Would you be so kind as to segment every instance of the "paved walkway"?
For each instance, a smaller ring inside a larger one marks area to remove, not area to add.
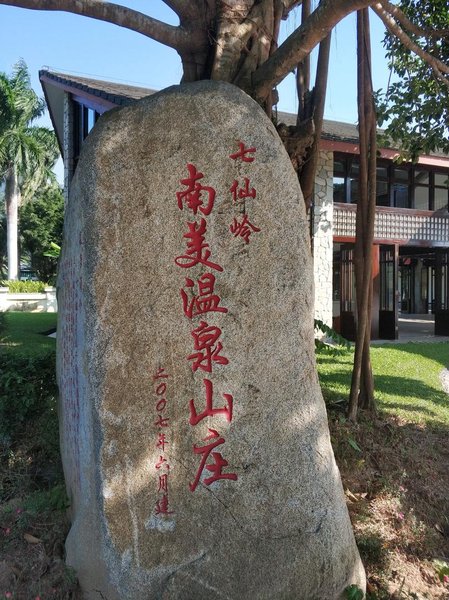
[[[374,340],[372,344],[396,343],[419,342],[435,343],[438,342],[449,342],[449,336],[434,336],[434,315],[418,314],[408,314],[399,316],[399,340]]]

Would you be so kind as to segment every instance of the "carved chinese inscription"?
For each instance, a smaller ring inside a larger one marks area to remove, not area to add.
[[[156,371],[153,378],[155,401],[155,406],[157,418],[154,424],[157,428],[157,438],[155,446],[158,452],[158,458],[154,465],[157,481],[157,489],[158,497],[154,511],[155,516],[173,514],[169,502],[169,483],[170,465],[165,452],[166,448],[169,444],[169,437],[168,433],[170,424],[167,408],[168,403],[167,396],[168,380],[169,376],[163,367],[159,367]]]
[[[253,233],[257,233],[262,230],[251,222],[246,212],[245,199],[255,199],[257,193],[255,188],[251,185],[249,176],[243,176],[243,183],[236,179],[233,182],[229,190],[232,196],[234,204],[242,204],[243,208],[242,212],[243,216],[239,218],[234,217],[233,222],[228,228],[235,238],[240,237],[244,240],[247,245],[250,241],[250,237]],[[249,163],[255,161],[255,156],[250,156],[256,153],[256,147],[247,148],[243,142],[239,142],[239,151],[228,155],[232,160],[244,163]]]
[[[180,178],[181,190],[176,193],[178,209],[183,210],[190,210],[196,218],[198,213],[203,213],[199,220],[186,222],[188,230],[182,237],[188,241],[185,252],[174,259],[177,266],[186,269],[199,265],[220,272],[224,270],[220,264],[211,260],[212,250],[206,240],[207,228],[207,217],[211,215],[217,196],[217,190],[208,185],[204,174],[193,163],[187,163],[188,176]],[[214,407],[213,369],[218,365],[225,366],[229,364],[229,359],[226,355],[221,339],[223,328],[202,319],[191,331],[193,342],[193,351],[187,356],[193,372],[202,371],[209,374],[209,378],[203,379],[205,395],[205,408],[200,413],[196,407],[200,403],[192,398],[189,403],[190,413],[189,424],[194,427],[206,417],[215,418],[221,415],[231,424],[234,399],[231,393],[222,392],[225,404],[220,407]],[[203,476],[202,483],[207,486],[218,480],[237,480],[238,474],[224,470],[230,464],[216,448],[225,444],[225,437],[215,429],[208,428],[208,435],[198,444],[193,445],[193,453],[201,458],[195,477],[189,485],[191,492],[195,491]],[[206,271],[195,281],[189,277],[185,277],[185,286],[180,290],[183,314],[189,319],[208,313],[227,313],[228,309],[221,304],[222,300],[215,290],[216,277],[213,273]],[[251,184],[249,177],[244,176],[242,181],[235,179],[227,190],[231,192],[233,203],[256,198],[256,190]],[[229,229],[235,237],[241,237],[248,244],[252,233],[262,231],[257,226],[250,222],[244,209],[241,222],[235,218]],[[239,141],[237,151],[228,155],[231,160],[252,163],[255,159],[256,147],[246,147],[245,142]]]

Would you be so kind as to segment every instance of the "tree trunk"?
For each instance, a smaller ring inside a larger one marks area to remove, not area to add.
[[[331,41],[331,32],[329,35],[320,43],[316,76],[312,99],[311,103],[312,107],[312,116],[314,127],[314,137],[312,145],[308,148],[305,160],[300,173],[300,183],[307,209],[311,206],[313,199],[319,152],[319,145],[321,138],[326,95]]]
[[[368,11],[365,9],[358,12],[357,17],[358,61],[358,96],[360,155],[359,194],[356,221],[356,241],[354,253],[354,263],[356,283],[357,315],[357,328],[354,363],[349,402],[349,419],[356,420],[358,407],[374,408],[374,386],[370,358],[372,287],[372,249],[374,234],[374,228],[376,189],[376,124],[371,77],[371,61]]]
[[[18,246],[18,209],[20,202],[20,192],[17,173],[15,167],[10,167],[5,183],[5,198],[6,210],[7,232],[7,247],[8,269],[8,280],[17,280],[19,273]]]
[[[310,90],[310,55],[308,55],[302,62],[298,64],[296,72],[296,82],[298,102],[297,126],[299,127],[301,122],[307,119],[308,115],[306,98],[308,97]],[[301,8],[301,24],[310,16],[311,10],[311,0],[303,0]]]

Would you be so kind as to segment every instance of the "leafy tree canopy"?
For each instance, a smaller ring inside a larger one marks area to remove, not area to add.
[[[56,274],[57,260],[43,254],[50,250],[52,242],[61,245],[62,239],[64,212],[64,202],[62,192],[58,187],[46,191],[37,196],[33,201],[25,203],[19,210],[19,227],[22,251],[29,253],[31,260],[31,265],[42,281],[52,281]]]
[[[51,170],[59,153],[54,133],[46,128],[37,126],[32,123],[43,114],[45,103],[32,89],[28,70],[24,61],[20,60],[16,65],[11,76],[0,72],[0,183],[5,183],[5,195],[7,234],[8,279],[16,279],[18,275],[18,253],[17,220],[18,208],[23,200],[30,199],[38,189],[54,184],[55,177]]]
[[[416,160],[419,154],[428,154],[440,149],[449,155],[449,88],[447,77],[442,77],[442,64],[447,65],[449,61],[449,5],[446,0],[402,0],[400,6],[406,19],[414,26],[407,25],[407,21],[402,18],[402,23],[408,27],[409,41],[415,46],[423,48],[431,60],[426,59],[412,51],[413,46],[404,44],[399,37],[388,29],[384,42],[393,80],[382,99],[379,106],[379,118],[380,124],[387,122],[386,134],[403,152],[405,158]]]

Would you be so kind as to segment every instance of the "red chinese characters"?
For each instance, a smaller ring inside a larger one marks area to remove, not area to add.
[[[254,156],[247,156],[256,152],[256,148],[254,147],[247,148],[243,142],[239,141],[239,150],[236,152],[229,155],[230,158],[234,160],[240,159],[244,162],[254,162]]]
[[[243,217],[240,219],[235,217],[229,228],[230,231],[236,238],[241,237],[247,245],[250,241],[250,236],[254,233],[262,230],[249,220],[244,203],[246,199],[256,199],[256,189],[251,185],[249,177],[244,176],[242,185],[238,180],[234,180],[229,190],[232,196],[234,205],[240,201],[243,205]],[[253,162],[255,159],[256,147],[247,148],[244,143],[239,141],[239,151],[229,155],[232,160],[240,160],[245,163]]]
[[[225,365],[229,362],[227,358],[220,354],[223,346],[218,340],[222,332],[220,328],[215,326],[210,326],[206,321],[201,321],[199,326],[190,333],[194,339],[194,349],[198,351],[189,355],[188,360],[193,360],[192,369],[195,372],[198,368],[209,373],[212,373],[212,366],[213,362]]]
[[[250,185],[249,178],[245,177],[243,186],[239,186],[239,182],[235,179],[230,189],[231,195],[232,193],[234,204],[240,199],[250,198],[254,199],[256,196],[256,191],[254,187],[250,189]]]
[[[186,165],[190,175],[179,182],[188,188],[183,191],[177,192],[178,207],[182,210],[184,202],[193,213],[196,216],[198,209],[206,216],[210,214],[214,205],[216,191],[211,187],[202,185],[197,182],[205,176],[199,172],[194,165],[190,163]]]
[[[247,214],[244,214],[242,219],[240,222],[236,217],[230,227],[230,230],[234,237],[242,237],[247,245],[248,245],[250,236],[253,232],[260,232],[261,230],[250,222]]]
[[[229,394],[223,394],[227,406],[220,408],[213,408],[213,385],[211,381],[205,378],[203,381],[205,387],[206,407],[202,412],[198,414],[193,399],[190,400],[190,418],[189,422],[192,426],[196,425],[202,420],[207,417],[212,417],[222,413],[228,422],[232,421],[233,400],[233,396]]]
[[[201,462],[195,478],[193,482],[189,484],[190,490],[193,492],[196,488],[199,482],[204,469],[208,470],[212,475],[203,479],[203,484],[208,485],[214,482],[222,479],[237,480],[237,475],[234,473],[223,473],[222,469],[230,464],[223,457],[221,453],[217,452],[213,452],[214,449],[225,442],[224,438],[220,436],[216,430],[212,429],[208,429],[210,433],[203,441],[216,440],[204,446],[194,445],[194,453],[201,456]],[[213,464],[206,464],[209,458],[210,454],[212,454]]]
[[[189,404],[190,414],[189,423],[193,428],[205,419],[214,420],[222,416],[228,423],[232,422],[234,400],[232,394],[221,392],[222,400],[217,401],[218,407],[214,403],[214,388],[212,379],[214,369],[227,366],[229,362],[223,347],[222,328],[210,320],[228,312],[215,288],[216,276],[209,272],[203,272],[196,281],[188,277],[185,278],[185,286],[180,291],[184,316],[191,320],[196,317],[208,314],[207,321],[203,319],[192,328],[193,350],[186,358],[190,361],[193,373],[200,371],[207,373],[209,378],[203,379],[205,401],[191,399]],[[190,268],[200,266],[220,272],[224,270],[219,263],[211,260],[212,252],[206,239],[208,222],[205,217],[210,215],[214,207],[217,192],[211,187],[203,184],[204,176],[195,165],[187,163],[189,177],[180,180],[180,185],[185,187],[177,193],[178,208],[190,210],[198,220],[186,222],[188,230],[183,236],[187,243],[184,254],[175,257],[175,264],[182,268]],[[195,491],[200,481],[207,486],[219,480],[237,480],[237,474],[227,469],[229,463],[217,449],[225,444],[225,438],[217,430],[208,427],[209,434],[200,444],[193,444],[193,451],[200,459],[196,474],[189,486],[191,491]],[[236,198],[255,197],[255,190],[250,187],[249,179],[245,177],[242,187],[236,180],[231,187]],[[244,162],[252,162],[255,148],[248,148],[240,142],[238,152],[229,156],[235,160],[240,159]],[[160,461],[159,468],[163,469],[164,463]]]
[[[191,319],[195,316],[201,315],[210,312],[218,312],[227,313],[228,309],[224,307],[220,306],[221,298],[214,292],[215,280],[215,276],[210,273],[205,273],[197,280],[198,294],[189,299],[188,295],[184,289],[180,291],[183,303],[183,309],[185,316]],[[192,279],[186,277],[186,287],[193,290],[195,284]]]
[[[202,264],[203,265],[219,271],[223,271],[223,268],[219,265],[208,260],[212,252],[209,249],[209,244],[205,242],[206,224],[206,220],[202,218],[200,223],[194,222],[189,222],[187,223],[189,231],[182,236],[188,240],[186,253],[176,258],[174,263],[183,268],[190,268],[198,264]]]
[[[159,496],[156,502],[155,509],[155,516],[166,516],[174,513],[169,504],[169,478],[170,466],[169,461],[165,453],[166,448],[169,444],[168,434],[165,428],[169,428],[170,420],[166,412],[168,403],[167,399],[168,375],[164,368],[158,368],[153,376],[153,390],[155,397],[155,406],[157,413],[157,418],[154,424],[158,429],[158,437],[155,446],[159,451],[159,455],[154,465],[157,479],[157,492]]]

